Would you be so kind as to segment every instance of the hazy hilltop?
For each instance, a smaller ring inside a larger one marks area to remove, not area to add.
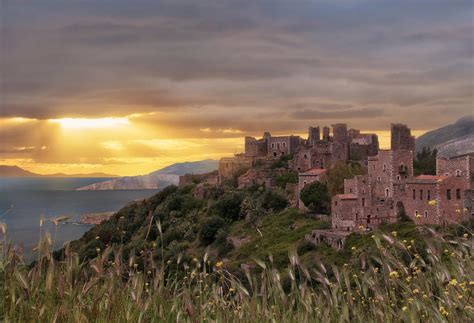
[[[190,173],[195,174],[201,174],[211,172],[218,168],[218,160],[206,160],[191,162],[176,163],[151,173],[145,175],[121,177],[119,178],[93,184],[77,189],[80,190],[116,190],[139,189],[153,189],[162,188],[171,185],[177,185],[179,181],[179,176]]]
[[[465,116],[453,124],[428,132],[416,139],[416,148],[418,152],[424,147],[428,147],[432,149],[437,149],[442,155],[451,156],[474,152],[474,116]]]
[[[82,177],[83,178],[106,178],[117,177],[117,175],[108,174],[104,173],[97,173],[75,174],[66,174],[62,173],[48,174],[44,175],[31,172],[17,166],[0,165],[0,177],[59,177],[78,178]]]

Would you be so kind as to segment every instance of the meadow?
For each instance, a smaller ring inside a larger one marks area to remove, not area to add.
[[[138,266],[135,253],[124,257],[121,247],[98,248],[96,257],[87,261],[80,261],[79,255],[66,246],[63,259],[56,260],[50,250],[54,242],[49,234],[43,234],[37,248],[37,261],[29,265],[24,263],[21,256],[8,242],[6,226],[2,226],[3,239],[0,270],[3,295],[0,311],[2,320],[6,322],[268,322],[472,322],[474,318],[474,269],[472,232],[456,238],[448,238],[428,228],[432,237],[423,244],[423,251],[413,241],[401,240],[395,233],[376,232],[369,237],[376,246],[375,251],[368,252],[352,246],[350,260],[341,266],[328,267],[321,263],[311,267],[304,266],[294,247],[288,251],[289,265],[285,268],[277,268],[273,263],[272,256],[254,260],[255,267],[242,269],[243,274],[236,274],[228,270],[224,261],[210,261],[208,255],[185,262],[178,256],[175,262],[157,261],[153,254],[164,252],[159,248],[148,250],[140,256],[144,261]],[[162,239],[160,223],[156,222],[159,233],[157,240]]]

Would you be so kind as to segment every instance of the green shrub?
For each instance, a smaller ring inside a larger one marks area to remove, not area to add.
[[[266,190],[262,196],[261,198],[262,200],[262,207],[267,210],[271,210],[275,212],[278,212],[286,208],[289,204],[289,203],[285,195],[281,193],[271,190]]]
[[[300,197],[304,204],[313,212],[319,214],[328,214],[329,212],[330,200],[326,184],[318,181],[316,181],[305,186],[301,191]]]
[[[199,239],[202,245],[208,245],[214,242],[220,229],[222,229],[226,224],[225,220],[218,216],[212,216],[212,217],[205,219],[202,223],[200,227],[199,234]]]
[[[219,198],[210,208],[209,213],[216,215],[231,222],[239,219],[241,211],[241,204],[244,198],[242,194],[235,192],[231,192],[233,193],[228,193]]]

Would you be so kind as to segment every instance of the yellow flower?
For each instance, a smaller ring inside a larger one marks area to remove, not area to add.
[[[391,233],[395,238],[397,236],[397,232],[396,231],[392,231]]]
[[[449,314],[449,313],[442,305],[439,309],[440,313],[444,316],[448,316]]]
[[[449,281],[449,285],[456,286],[458,285],[458,283],[456,279],[454,277],[453,279]]]
[[[357,248],[353,246],[351,249],[353,251],[357,250],[355,249]]]
[[[396,271],[392,271],[389,273],[389,277],[391,278],[395,278],[393,279],[398,278],[400,277],[400,276],[398,272]]]
[[[402,307],[402,311],[406,311],[408,308],[409,307],[406,306]]]
[[[468,234],[466,232],[463,236],[464,238],[468,238]]]
[[[469,284],[470,286],[474,286],[474,281],[470,281]]]
[[[414,289],[413,292],[413,294],[418,294],[419,293],[419,289]]]
[[[221,261],[220,261],[216,263],[216,267],[219,268],[221,268],[223,266],[223,262]]]

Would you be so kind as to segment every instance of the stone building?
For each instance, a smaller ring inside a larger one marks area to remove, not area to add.
[[[335,248],[340,249],[345,240],[346,234],[355,231],[365,231],[377,228],[380,224],[395,222],[402,215],[408,216],[417,224],[443,224],[458,223],[474,215],[473,170],[473,154],[454,157],[449,159],[439,156],[437,160],[437,175],[423,175],[414,177],[413,170],[413,150],[404,148],[414,148],[410,131],[405,125],[392,125],[392,141],[395,149],[387,150],[379,150],[376,156],[368,157],[367,170],[367,175],[360,175],[344,181],[344,194],[339,194],[333,197],[331,202],[332,230],[316,230],[311,234],[307,236],[307,240],[316,243],[326,242]],[[349,131],[349,138],[358,136],[357,131]]]
[[[391,125],[391,150],[408,150],[415,151],[415,137],[411,135],[411,129],[406,125],[398,123]]]

